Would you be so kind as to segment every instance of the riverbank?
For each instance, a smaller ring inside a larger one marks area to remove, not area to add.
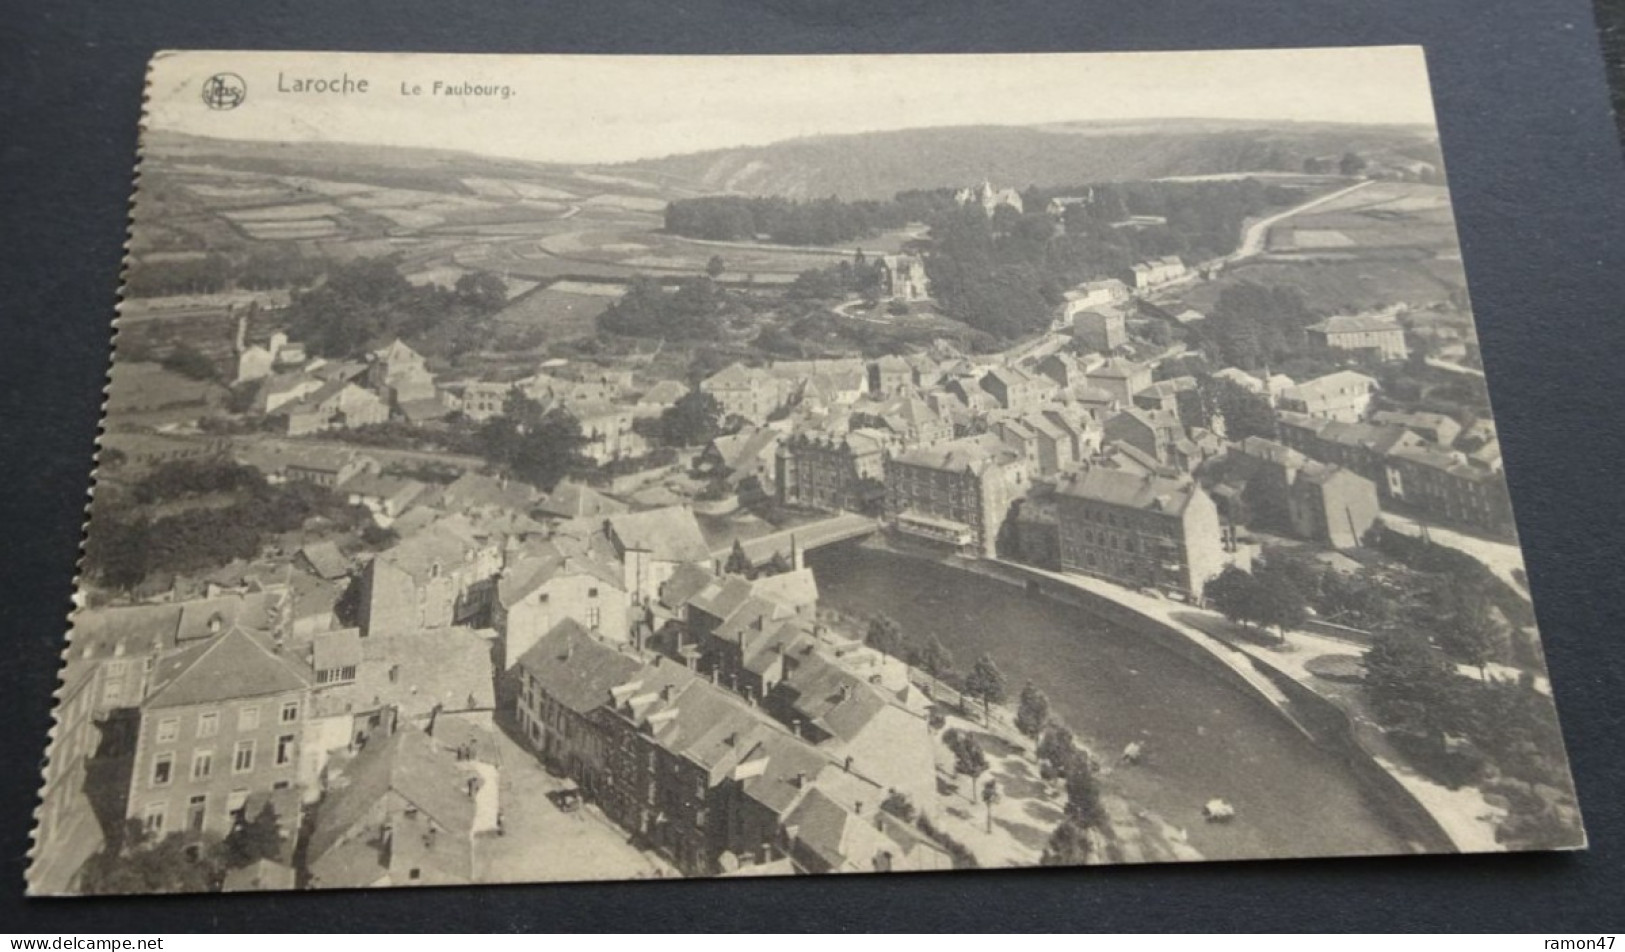
[[[1227,623],[1218,614],[1136,592],[1094,578],[1058,573],[1003,560],[955,560],[959,567],[1026,588],[1036,583],[1043,595],[1057,597],[1053,586],[1060,585],[1086,598],[1078,607],[1107,614],[1116,623],[1137,626],[1176,650],[1197,649],[1199,656],[1217,663],[1214,669],[1250,690],[1309,740],[1339,756],[1360,780],[1366,792],[1387,810],[1413,846],[1429,852],[1482,851],[1499,849],[1480,821],[1462,819],[1463,798],[1399,766],[1368,746],[1342,706],[1322,693],[1309,672],[1283,670],[1263,651],[1249,651],[1211,634],[1191,622],[1199,615],[1209,622]],[[1489,804],[1482,804],[1482,811],[1493,811]]]
[[[1066,795],[1063,781],[1043,779],[1035,742],[1015,727],[1015,709],[1009,704],[962,706],[959,693],[921,672],[912,672],[902,660],[861,644],[868,619],[821,609],[822,635],[831,657],[850,672],[882,688],[906,710],[929,724],[935,765],[935,781],[906,791],[906,813],[923,815],[930,827],[963,846],[982,868],[1038,866],[1050,835],[1063,819]],[[1102,809],[1106,817],[1099,826],[1101,852],[1095,863],[1185,862],[1205,859],[1182,830],[1139,803],[1111,781],[1109,768],[1100,771]],[[946,739],[953,733],[974,739],[987,759],[987,770],[974,778],[957,772],[955,755]],[[1081,752],[1092,761],[1107,761],[1091,743],[1080,743]],[[990,781],[996,784],[999,796],[990,804],[981,796]]]
[[[1055,713],[1106,760],[1112,784],[1125,798],[1187,833],[1189,844],[1208,859],[1394,854],[1416,847],[1390,813],[1366,793],[1356,771],[1258,696],[1265,683],[1246,684],[1233,672],[1216,676],[1219,664],[1178,635],[1147,633],[1147,623],[1121,608],[1115,618],[1081,594],[1058,585],[1041,597],[1008,579],[967,570],[963,561],[945,565],[942,552],[909,552],[871,543],[850,542],[809,552],[806,560],[818,578],[821,606],[865,619],[884,613],[895,620],[911,640],[938,639],[962,672],[981,654],[992,655],[1014,691],[1028,680],[1048,695]],[[1201,807],[1215,797],[1234,803],[1238,815],[1228,824],[1206,823]],[[1134,742],[1147,753],[1138,765],[1116,766],[1116,753]]]

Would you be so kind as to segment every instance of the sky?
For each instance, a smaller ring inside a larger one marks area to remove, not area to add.
[[[1080,54],[1024,54],[684,57],[264,52],[183,52],[159,54],[149,75],[148,127],[222,138],[276,141],[338,141],[456,149],[497,156],[570,163],[608,163],[811,136],[939,126],[1181,118],[1435,124],[1424,59],[1420,47],[1354,47],[1291,50]],[[241,78],[247,94],[235,109],[211,109],[201,95],[208,78],[224,71]],[[345,93],[295,91],[300,80],[337,80],[368,85]],[[462,83],[485,88],[486,95],[445,94]]]

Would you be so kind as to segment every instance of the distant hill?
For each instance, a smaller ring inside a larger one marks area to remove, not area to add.
[[[796,139],[763,146],[715,150],[616,165],[616,172],[702,190],[794,197],[888,198],[900,190],[965,184],[985,180],[1019,188],[1250,171],[1300,171],[1305,157],[1337,157],[1350,150],[1366,155],[1406,156],[1439,163],[1436,135],[1426,127],[1288,123],[1276,124],[1202,120],[1175,120],[1163,122],[1097,123],[1027,127],[977,126],[916,129]]]

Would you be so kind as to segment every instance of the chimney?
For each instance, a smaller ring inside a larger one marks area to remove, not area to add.
[[[797,772],[793,779],[793,785],[798,789],[803,789],[806,787],[808,778],[806,772]]]
[[[667,702],[671,701],[674,695],[674,686],[670,684],[661,687],[660,696],[662,700]]]

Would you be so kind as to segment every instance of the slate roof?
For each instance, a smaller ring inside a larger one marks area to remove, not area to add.
[[[1011,461],[1014,457],[1012,451],[994,434],[981,434],[906,451],[893,458],[900,464],[949,471],[969,470],[981,474],[989,464]]]
[[[584,714],[609,702],[611,689],[632,679],[642,666],[640,661],[602,642],[572,619],[565,619],[556,625],[524,653],[517,662],[520,668],[539,680],[542,690],[562,705],[579,714]]]
[[[1306,330],[1327,333],[1341,333],[1399,331],[1403,328],[1391,317],[1372,314],[1361,314],[1357,315],[1337,315],[1308,326]]]
[[[289,659],[277,654],[240,628],[231,628],[215,638],[160,659],[155,668],[152,681],[154,687],[142,706],[147,709],[160,709],[221,702],[231,700],[281,694],[305,689],[311,683],[308,675]]]
[[[536,504],[536,509],[545,514],[565,518],[601,517],[621,514],[629,511],[627,506],[579,482],[567,480],[557,484],[554,489]]]
[[[542,545],[513,562],[505,569],[498,582],[498,599],[503,606],[512,607],[546,583],[558,578],[588,574],[620,592],[625,582],[617,568],[590,557],[567,554],[551,542]]]
[[[322,541],[305,545],[299,550],[299,554],[318,577],[329,580],[341,578],[349,573],[349,562],[342,554],[336,544],[331,541]]]
[[[1199,489],[1191,479],[1129,473],[1097,466],[1063,480],[1057,486],[1057,495],[1100,502],[1118,506],[1178,515],[1182,513]]]
[[[711,556],[709,548],[692,511],[685,506],[672,506],[646,511],[611,516],[608,522],[622,549],[648,551],[658,560],[676,562],[709,561]]]
[[[468,837],[473,829],[475,802],[466,793],[466,775],[450,752],[438,749],[429,736],[415,729],[403,729],[385,738],[372,740],[341,773],[343,783],[331,791],[318,808],[307,848],[308,863],[315,866],[345,837],[367,819],[373,807],[392,791],[421,811],[447,832],[448,839]]]

